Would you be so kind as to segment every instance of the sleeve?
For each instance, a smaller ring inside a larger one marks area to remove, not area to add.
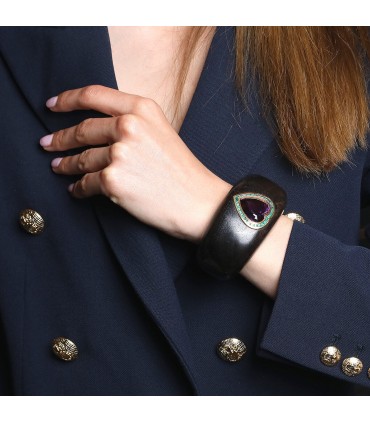
[[[369,388],[370,382],[368,371],[370,364],[370,250],[360,246],[349,246],[309,225],[294,221],[281,274],[277,296],[275,300],[260,342],[260,349],[274,356],[344,380],[353,382]],[[334,345],[341,351],[341,358],[336,365],[330,366],[324,365],[320,358],[321,350],[333,344],[333,336],[338,337]],[[342,365],[345,358],[357,357],[363,363],[363,369],[358,375],[349,376],[343,372]]]

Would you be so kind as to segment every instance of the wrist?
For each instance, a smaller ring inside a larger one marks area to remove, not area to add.
[[[185,238],[193,242],[198,243],[202,240],[210,225],[218,209],[226,197],[232,187],[233,186],[215,175],[214,176],[205,189],[204,188],[199,196],[200,199],[195,201],[193,204],[191,216],[189,220],[188,229]]]
[[[262,242],[242,269],[240,273],[244,277],[258,288],[271,297],[275,298],[287,248],[294,221],[284,215],[281,215]]]
[[[197,256],[198,263],[204,270],[217,278],[228,279],[237,276],[284,211],[287,199],[284,189],[264,176],[255,174],[249,174],[234,185],[227,194],[212,220],[211,224],[199,245]]]

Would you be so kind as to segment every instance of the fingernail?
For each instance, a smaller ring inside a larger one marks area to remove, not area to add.
[[[59,97],[55,96],[51,98],[46,101],[46,105],[49,109],[50,108],[55,106],[57,102],[57,98]]]
[[[51,166],[54,168],[58,167],[60,163],[62,160],[62,158],[56,158],[51,161]]]
[[[50,146],[52,142],[53,134],[50,134],[45,136],[40,139],[40,144],[42,147],[46,147]]]
[[[68,191],[71,192],[73,191],[74,184],[73,183],[68,186]]]

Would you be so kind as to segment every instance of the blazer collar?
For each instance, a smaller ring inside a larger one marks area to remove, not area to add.
[[[32,28],[8,28],[2,30],[0,41],[1,52],[21,91],[45,129],[46,133],[77,124],[87,117],[101,116],[94,111],[79,111],[61,114],[48,111],[45,106],[45,100],[65,90],[93,84],[99,84],[118,89],[114,72],[108,31],[106,27],[66,27],[60,28],[38,27]],[[172,347],[196,391],[196,379],[191,349],[174,282],[194,249],[182,240],[169,240],[157,230],[142,223],[104,197],[96,197],[93,201],[97,217],[119,263],[152,317]],[[235,183],[239,178],[248,173],[266,146],[266,142],[261,142],[264,138],[248,139],[248,131],[255,118],[243,112],[243,108],[235,93],[232,75],[233,67],[233,27],[218,27],[210,47],[200,79],[181,129],[180,136],[197,157],[212,171],[231,183]],[[247,138],[249,145],[246,149]]]

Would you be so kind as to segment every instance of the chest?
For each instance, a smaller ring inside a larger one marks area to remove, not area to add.
[[[112,54],[112,58],[117,85],[120,91],[126,92],[154,99],[160,105],[167,118],[177,132],[179,132],[199,80],[214,32],[212,29],[196,43],[196,52],[192,57],[188,57],[189,52],[186,51],[186,45],[190,35],[190,27],[109,27],[108,30]],[[184,75],[184,60],[190,62],[186,75]],[[178,84],[185,76],[185,81],[182,89]],[[181,96],[179,96],[179,88],[181,88]]]

